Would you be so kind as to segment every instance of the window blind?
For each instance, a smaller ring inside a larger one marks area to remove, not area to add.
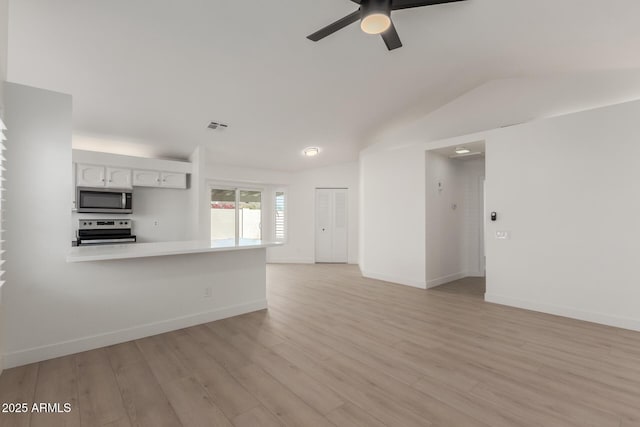
[[[5,180],[4,175],[5,168],[4,167],[5,160],[4,155],[6,138],[3,132],[7,129],[3,121],[0,118],[0,288],[4,283],[4,250],[3,230],[4,224],[3,225],[4,217],[4,190],[5,192],[4,183]]]
[[[285,233],[285,221],[286,201],[284,192],[275,192],[275,241],[284,241],[286,236]]]

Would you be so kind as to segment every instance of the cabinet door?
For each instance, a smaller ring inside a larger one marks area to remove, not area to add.
[[[106,167],[106,187],[114,188],[127,189],[132,188],[132,171],[129,169]]]
[[[136,186],[159,187],[161,182],[160,177],[160,172],[155,171],[133,170],[133,185]]]
[[[103,166],[96,165],[78,164],[76,171],[76,185],[83,187],[105,187],[105,167]]]
[[[161,186],[167,188],[178,188],[182,189],[186,188],[186,174],[181,173],[161,172]]]

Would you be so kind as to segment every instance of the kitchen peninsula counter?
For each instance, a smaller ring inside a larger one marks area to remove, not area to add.
[[[237,242],[232,239],[227,240],[213,241],[200,240],[145,243],[137,243],[72,247],[66,258],[68,263],[80,262],[114,260],[179,255],[214,252],[238,251],[264,248],[283,245],[279,242],[272,242],[261,240],[241,239]]]

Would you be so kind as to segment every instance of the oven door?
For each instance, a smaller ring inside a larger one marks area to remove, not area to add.
[[[77,196],[77,211],[81,213],[132,213],[132,193],[129,191],[108,189],[92,188],[78,187]]]

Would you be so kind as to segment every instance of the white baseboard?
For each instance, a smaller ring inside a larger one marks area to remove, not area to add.
[[[486,275],[484,271],[468,271],[467,273],[466,271],[465,277],[485,277]]]
[[[426,285],[424,281],[418,281],[411,279],[383,274],[362,270],[361,270],[363,278],[365,277],[389,282],[404,285],[422,289],[426,289]]]
[[[485,293],[485,301],[492,303],[520,308],[544,313],[556,315],[599,324],[637,331],[640,331],[640,319],[627,318],[615,316],[603,313],[583,311],[575,308],[559,306],[514,298],[493,294]]]
[[[219,308],[213,310],[137,326],[129,328],[52,344],[4,354],[4,368],[11,368],[67,355],[103,347],[142,338],[226,318],[267,308],[267,301],[264,299],[227,307]]]
[[[268,258],[267,263],[276,264],[314,264],[315,260],[314,259],[302,258],[297,259],[295,258],[283,258],[281,259],[269,259]]]
[[[443,284],[448,283],[452,281],[458,280],[469,275],[465,272],[456,272],[458,273],[451,274],[434,279],[428,280],[427,279],[426,286],[427,289],[442,285]]]

